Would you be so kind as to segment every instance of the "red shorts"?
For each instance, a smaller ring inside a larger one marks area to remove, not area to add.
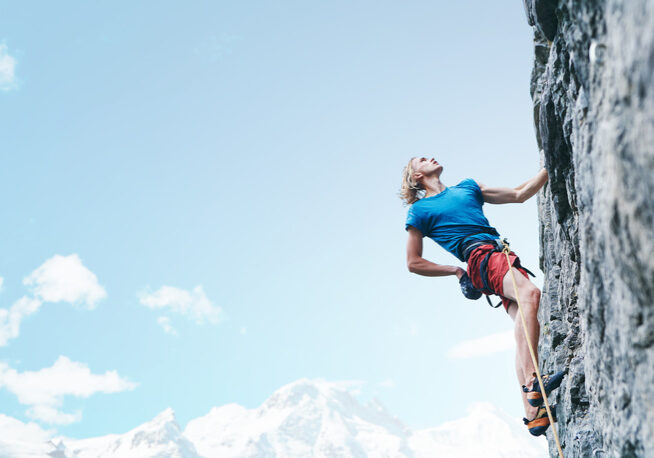
[[[506,255],[502,252],[496,252],[491,254],[487,266],[488,284],[493,293],[501,297],[504,308],[508,311],[510,300],[503,295],[503,279],[509,270],[507,262]],[[467,272],[472,281],[473,286],[478,289],[484,290],[483,282],[481,278],[480,269],[481,264],[488,252],[494,250],[494,245],[483,245],[473,250],[468,259],[468,263]],[[510,252],[509,257],[512,266],[515,266],[524,276],[528,278],[528,274],[520,265],[520,261],[518,257],[514,252]]]

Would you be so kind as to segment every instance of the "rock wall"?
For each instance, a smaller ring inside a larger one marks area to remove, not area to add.
[[[654,0],[524,0],[528,21],[534,28],[535,61],[531,84],[537,137],[550,178],[539,198],[541,242],[541,267],[545,274],[540,316],[542,327],[540,348],[541,368],[547,372],[566,366],[570,372],[553,400],[558,403],[558,429],[565,457],[654,457]],[[551,456],[558,456],[552,436],[548,432]]]

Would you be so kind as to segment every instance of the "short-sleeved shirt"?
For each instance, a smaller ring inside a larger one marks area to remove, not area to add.
[[[491,240],[499,238],[499,234],[495,228],[491,226],[483,213],[482,207],[484,202],[480,186],[472,179],[468,178],[453,186],[447,187],[441,192],[433,196],[420,199],[410,206],[408,211],[405,230],[412,226],[416,228],[425,236],[430,238],[460,260],[464,261],[461,251],[463,241],[468,242],[476,240]]]

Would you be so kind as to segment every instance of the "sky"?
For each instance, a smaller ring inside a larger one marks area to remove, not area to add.
[[[489,186],[517,186],[539,172],[540,161],[534,133],[529,83],[533,55],[532,34],[520,2],[343,2],[171,2],[0,2],[0,130],[2,141],[0,197],[0,412],[78,438],[125,432],[171,406],[181,425],[217,406],[234,402],[253,409],[282,385],[304,377],[356,382],[362,398],[375,398],[412,428],[428,427],[463,416],[472,403],[489,401],[517,417],[523,416],[510,337],[512,323],[504,311],[462,297],[455,277],[429,278],[410,274],[405,266],[406,210],[398,196],[402,169],[414,155],[433,157],[444,165],[443,182],[450,186],[469,176]],[[522,204],[484,207],[488,217],[541,282],[536,197]],[[423,256],[440,264],[462,264],[428,239]]]

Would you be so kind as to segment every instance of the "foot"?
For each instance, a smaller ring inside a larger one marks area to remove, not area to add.
[[[534,436],[539,436],[544,434],[550,425],[550,421],[545,406],[541,406],[536,415],[532,420],[528,420],[527,418],[523,418],[523,422],[527,427],[529,432]],[[550,406],[550,407],[554,421],[556,421],[556,405]]]
[[[536,417],[540,409],[540,407],[536,407],[528,406],[525,410],[525,416],[528,418],[532,418]]]
[[[523,390],[527,395],[527,400],[530,405],[536,407],[542,406],[543,398],[539,383],[535,373],[534,374],[534,378],[529,385],[532,387],[528,389],[528,385],[523,385]],[[565,374],[563,370],[552,375],[546,375],[542,377],[543,382],[546,394],[549,395],[551,391],[559,387]]]

